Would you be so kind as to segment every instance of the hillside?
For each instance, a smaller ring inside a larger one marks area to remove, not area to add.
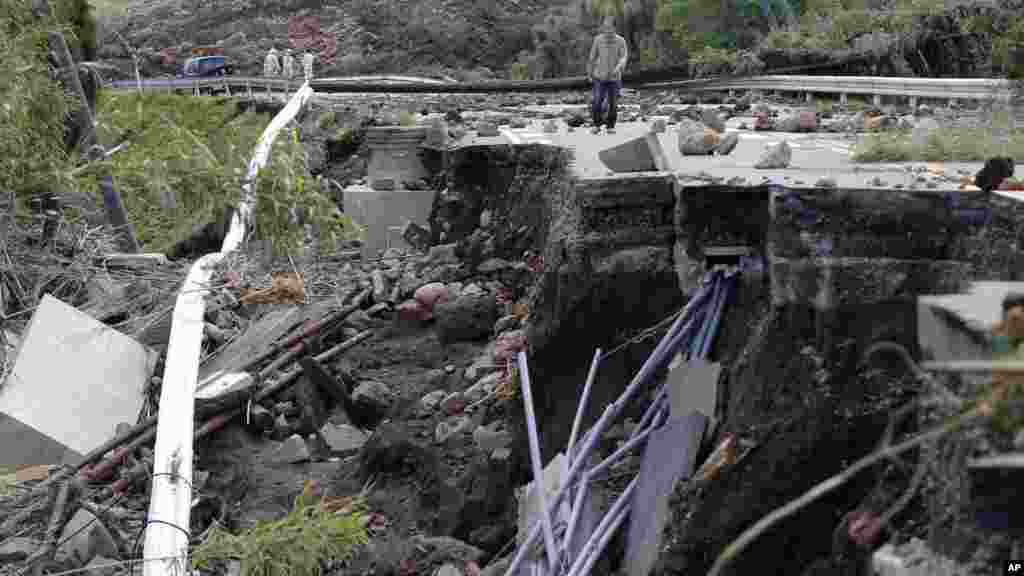
[[[126,44],[138,50],[143,75],[171,74],[196,45],[220,44],[244,74],[260,74],[262,58],[270,47],[314,50],[319,54],[318,75],[404,72],[471,80],[492,77],[552,77],[581,73],[600,11],[614,11],[631,48],[632,69],[689,63],[694,75],[758,72],[762,69],[850,61],[830,71],[854,74],[938,76],[1000,76],[1008,69],[1008,56],[1024,37],[1024,23],[1014,16],[1024,9],[1023,0],[777,0],[506,0],[499,2],[487,0],[346,0],[329,4],[319,0],[233,0],[221,3],[203,3],[196,0],[94,0],[101,23],[99,58],[118,64],[125,75],[133,69]]]

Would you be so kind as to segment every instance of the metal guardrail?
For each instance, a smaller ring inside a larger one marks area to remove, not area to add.
[[[693,91],[750,90],[872,96],[886,96],[962,100],[989,100],[1010,101],[1013,93],[1011,82],[1001,79],[837,76],[767,75],[741,78],[723,78],[640,84],[630,87],[645,90],[671,89]],[[394,76],[368,76],[352,78],[322,78],[311,80],[310,85],[318,93],[392,92],[397,93],[481,93],[555,91],[584,89],[590,85],[583,77],[538,81],[494,81],[475,83],[450,83],[429,79],[412,82],[410,77]],[[192,90],[195,94],[208,90],[223,90],[231,94],[243,92],[250,96],[259,93],[291,93],[301,85],[302,81],[257,77],[221,77],[198,79],[157,79],[143,81],[143,90]],[[137,89],[135,82],[117,82],[110,85],[112,89],[123,90]]]

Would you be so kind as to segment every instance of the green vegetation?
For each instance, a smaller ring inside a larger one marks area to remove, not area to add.
[[[181,96],[169,94],[102,93],[97,114],[100,141],[112,146],[128,133],[130,145],[107,161],[139,239],[147,250],[164,251],[188,236],[195,227],[216,220],[224,211],[237,204],[255,145],[270,119],[268,115],[237,112],[233,101],[226,98]],[[331,249],[338,240],[351,237],[356,231],[349,220],[340,216],[330,200],[314,186],[306,169],[304,153],[293,132],[279,134],[268,164],[257,180],[256,235],[270,240],[278,251],[297,250],[303,239],[303,228],[293,223],[292,209],[302,206],[307,222],[320,226],[321,249]],[[99,169],[85,172],[78,181],[82,189],[98,194]]]
[[[13,192],[21,199],[43,192],[69,189],[72,183],[70,174],[71,164],[63,147],[63,119],[70,109],[70,102],[57,81],[50,76],[46,59],[47,31],[61,28],[57,20],[39,22],[32,17],[30,0],[0,0],[0,27],[5,31],[0,36],[0,50],[5,56],[0,62],[0,100],[3,104],[0,108],[0,192]]]
[[[952,161],[972,162],[983,161],[994,156],[1006,156],[1017,158],[1024,156],[1024,130],[1006,131],[997,134],[991,127],[973,127],[969,128],[943,128],[933,131],[926,138],[915,140],[907,130],[866,135],[854,148],[852,158],[856,162],[868,163],[875,162],[892,162],[925,161],[933,162]]]
[[[416,125],[416,118],[414,114],[408,111],[404,110],[398,114],[399,125],[407,127],[414,126]]]
[[[318,118],[317,122],[319,130],[327,130],[335,126],[337,122],[337,117],[335,111],[331,110],[323,113]]]
[[[343,561],[351,557],[357,547],[364,545],[368,542],[363,513],[355,510],[345,513],[331,511],[317,503],[308,502],[300,495],[296,500],[292,511],[283,519],[261,522],[237,536],[217,526],[211,530],[207,538],[192,551],[193,568],[209,570],[217,563],[235,560],[241,562],[241,576],[318,576],[322,572],[321,563],[327,561]]]

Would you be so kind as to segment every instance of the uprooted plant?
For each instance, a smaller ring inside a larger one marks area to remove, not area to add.
[[[241,565],[241,576],[313,576],[321,574],[323,563],[344,561],[350,558],[356,549],[368,542],[367,518],[363,513],[363,502],[361,496],[336,498],[314,497],[312,484],[308,481],[303,491],[296,499],[292,510],[286,517],[272,521],[263,521],[236,536],[216,524],[192,553],[192,563],[195,568],[208,569],[219,563],[238,561]]]

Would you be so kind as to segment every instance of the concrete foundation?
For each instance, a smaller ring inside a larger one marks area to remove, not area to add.
[[[366,186],[357,186],[347,187],[344,192],[344,200],[345,212],[359,224],[365,228],[362,253],[364,259],[376,257],[390,246],[406,246],[405,240],[401,236],[401,231],[407,222],[414,222],[426,227],[433,204],[434,194],[433,190],[400,190],[378,191]]]

